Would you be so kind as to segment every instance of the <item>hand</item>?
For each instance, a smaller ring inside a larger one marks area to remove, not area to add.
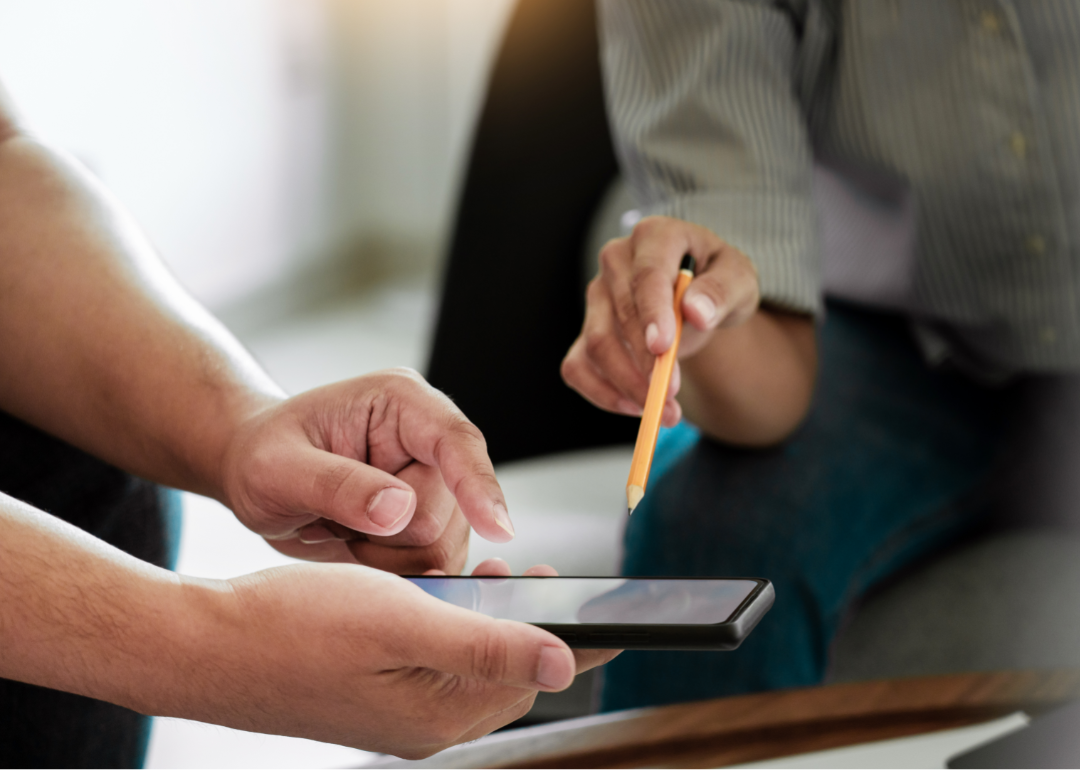
[[[743,325],[756,313],[760,298],[756,271],[748,258],[707,229],[688,222],[665,217],[649,217],[639,222],[629,237],[609,241],[600,252],[601,272],[588,285],[586,315],[581,335],[574,342],[562,364],[562,376],[568,384],[596,406],[610,411],[639,417],[644,406],[654,359],[672,345],[675,332],[674,285],[682,257],[689,252],[697,261],[697,275],[686,290],[682,303],[684,325],[678,357],[689,359],[704,348],[715,329]],[[676,365],[663,414],[663,424],[670,426],[681,420],[681,408],[676,400],[682,372]]]
[[[225,501],[247,527],[264,536],[274,548],[290,556],[317,561],[356,561],[389,571],[414,574],[433,567],[459,572],[467,557],[469,525],[491,542],[505,542],[513,538],[513,528],[481,434],[448,399],[410,369],[381,372],[319,388],[271,406],[245,422],[227,449],[224,475]]]
[[[573,652],[575,660],[577,674],[607,663],[619,654],[622,650],[596,649],[574,649]],[[477,565],[471,574],[477,576],[509,577],[512,573],[507,562],[494,556]],[[540,576],[553,577],[558,575],[557,571],[549,565],[536,565],[521,573],[525,576]],[[422,574],[429,575],[439,575],[447,573],[437,569],[432,569]]]
[[[147,712],[192,718],[247,730],[296,736],[417,759],[455,744],[476,739],[528,713],[537,692],[563,690],[572,682],[577,662],[566,644],[553,635],[529,624],[494,619],[441,602],[402,578],[361,566],[296,564],[230,580],[225,591],[217,581],[187,580],[186,628],[193,629],[190,658],[173,666],[177,680],[161,684],[169,705],[137,704]],[[196,622],[209,616],[210,626]]]

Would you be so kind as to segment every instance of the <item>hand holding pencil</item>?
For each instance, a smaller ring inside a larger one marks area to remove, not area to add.
[[[652,382],[654,361],[675,347],[677,312],[685,319],[677,349],[670,357],[671,374],[665,398],[660,400],[660,425],[673,426],[682,419],[682,408],[675,398],[681,387],[680,367],[674,359],[693,360],[695,400],[712,391],[700,388],[698,359],[703,351],[715,351],[719,328],[746,327],[758,308],[759,290],[755,268],[746,256],[705,227],[668,217],[653,216],[640,220],[630,236],[609,241],[600,252],[600,271],[587,287],[585,324],[561,365],[563,380],[588,400],[604,410],[641,418]],[[680,264],[686,254],[696,259],[697,274],[685,289],[681,304],[673,301]],[[735,348],[741,356],[746,345]],[[697,413],[698,403],[689,404]],[[725,369],[723,377],[735,371]]]

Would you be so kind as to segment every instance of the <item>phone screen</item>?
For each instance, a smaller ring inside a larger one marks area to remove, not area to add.
[[[428,593],[446,602],[496,618],[535,623],[564,624],[716,624],[726,622],[758,585],[756,581],[739,579],[575,578],[535,578],[529,577],[485,578],[407,577]]]

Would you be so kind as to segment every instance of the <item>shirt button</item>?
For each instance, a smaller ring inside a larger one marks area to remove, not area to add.
[[[983,30],[988,33],[995,34],[999,32],[1001,28],[1001,21],[1000,16],[996,13],[990,10],[982,12],[980,19]]]
[[[1045,240],[1041,236],[1035,235],[1027,237],[1026,244],[1027,250],[1032,254],[1036,256],[1044,255],[1046,248]]]
[[[1039,330],[1039,338],[1041,343],[1045,345],[1052,345],[1056,340],[1056,329],[1052,326],[1045,326]]]
[[[1026,139],[1023,133],[1016,131],[1011,134],[1009,142],[1012,152],[1020,159],[1025,159],[1027,147],[1026,144]]]

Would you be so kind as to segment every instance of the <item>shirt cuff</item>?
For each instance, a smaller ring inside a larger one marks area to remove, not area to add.
[[[817,213],[810,198],[792,197],[734,191],[701,193],[677,197],[642,209],[642,215],[664,215],[689,221],[708,228],[747,256],[758,270],[760,291],[763,302],[788,310],[822,316],[823,310]]]

